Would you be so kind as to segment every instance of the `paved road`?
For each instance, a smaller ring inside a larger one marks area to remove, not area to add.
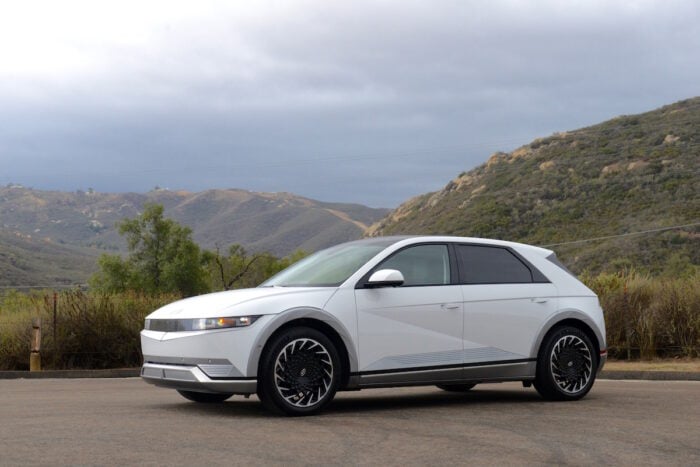
[[[247,400],[237,396],[222,405],[205,406],[185,401],[174,391],[152,387],[134,378],[124,379],[0,380],[0,465],[62,464],[81,465],[126,464],[167,465],[261,464],[533,464],[700,465],[700,382],[622,381],[598,381],[587,399],[574,403],[543,403],[534,391],[514,383],[483,385],[466,394],[449,394],[432,387],[370,390],[340,394],[327,413],[316,417],[290,419],[267,415],[254,397]]]

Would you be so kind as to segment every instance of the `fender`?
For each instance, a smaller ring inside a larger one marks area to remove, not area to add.
[[[285,324],[294,320],[305,318],[318,320],[328,325],[336,331],[342,340],[348,355],[350,366],[349,370],[351,374],[357,372],[358,364],[358,360],[356,350],[352,343],[352,338],[344,325],[335,317],[322,309],[310,307],[299,307],[286,310],[278,314],[259,332],[252,349],[248,360],[247,369],[245,374],[249,377],[257,377],[258,365],[264,346],[275,331]]]
[[[597,339],[599,349],[605,349],[606,345],[599,328],[589,316],[577,309],[564,309],[557,312],[546,321],[540,329],[531,349],[530,354],[530,358],[537,358],[541,344],[547,333],[558,323],[567,319],[576,319],[586,324],[594,333]]]

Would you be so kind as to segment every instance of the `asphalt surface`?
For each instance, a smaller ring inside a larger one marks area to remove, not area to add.
[[[201,405],[184,400],[174,391],[150,386],[135,378],[119,379],[26,379],[0,380],[0,465],[104,465],[127,464],[163,465],[262,464],[346,464],[441,465],[449,464],[700,465],[700,381],[597,381],[591,393],[579,402],[555,403],[541,401],[533,389],[526,389],[515,383],[481,385],[466,394],[448,394],[433,387],[370,390],[340,393],[327,412],[316,417],[286,418],[268,415],[253,396],[247,400],[239,396],[219,405]]]

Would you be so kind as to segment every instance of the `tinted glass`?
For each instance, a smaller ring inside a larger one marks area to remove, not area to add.
[[[404,277],[404,286],[431,285],[441,285],[450,283],[450,270],[448,249],[446,245],[419,245],[402,250],[384,262],[374,270],[385,269],[395,269],[400,271]]]
[[[546,259],[550,261],[569,274],[575,277],[577,276],[572,272],[563,264],[559,261],[555,253],[550,254]]]
[[[521,283],[532,283],[532,276],[529,268],[507,249],[496,247],[465,245],[458,245],[456,249],[460,268],[460,283],[476,284]]]

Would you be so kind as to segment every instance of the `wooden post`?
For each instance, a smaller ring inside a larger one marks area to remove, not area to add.
[[[55,290],[53,293],[53,315],[52,338],[53,336],[52,342],[53,350],[52,348],[53,359],[52,357],[53,368],[55,370],[58,356],[57,331],[57,293]]]
[[[41,318],[32,318],[32,325],[31,348],[30,355],[30,371],[41,371]]]

